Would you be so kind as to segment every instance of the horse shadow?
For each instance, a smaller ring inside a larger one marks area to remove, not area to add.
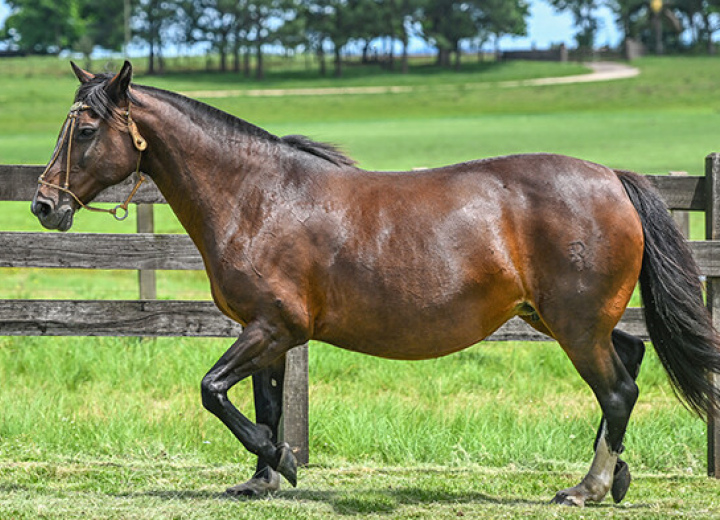
[[[140,496],[148,496],[165,500],[221,500],[235,502],[246,502],[260,500],[288,500],[294,503],[321,503],[329,506],[335,514],[349,516],[374,514],[389,515],[402,508],[432,504],[451,505],[459,510],[466,505],[481,505],[514,507],[562,507],[551,505],[549,500],[494,496],[480,492],[459,492],[416,486],[404,486],[400,488],[389,487],[382,489],[347,492],[340,490],[293,489],[280,491],[269,498],[232,497],[227,494],[207,491],[181,491],[153,490],[136,494]],[[614,506],[609,501],[601,504],[588,504],[587,508],[611,510]],[[636,503],[633,508],[645,507]]]

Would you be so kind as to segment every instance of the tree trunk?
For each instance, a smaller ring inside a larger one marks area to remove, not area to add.
[[[327,68],[325,59],[325,55],[324,50],[321,43],[317,51],[318,61],[319,59],[320,75],[322,76],[326,76],[327,72]]]
[[[437,65],[441,67],[446,68],[450,66],[450,56],[451,52],[450,49],[443,48],[439,48],[437,58]]]
[[[240,48],[238,44],[234,44],[233,49],[233,70],[236,74],[240,72]]]
[[[402,42],[403,46],[402,55],[402,63],[401,70],[402,74],[408,74],[409,70],[408,39],[405,35]]]
[[[258,42],[256,48],[256,61],[257,59],[256,68],[256,78],[260,80],[264,79],[264,70],[263,59],[262,46],[262,42]]]
[[[394,71],[395,65],[394,44],[394,40],[391,36],[388,39],[389,46],[388,53],[388,68],[390,71]]]
[[[362,54],[361,63],[366,65],[369,61],[369,50],[371,42],[371,40],[365,40],[365,42],[362,49]]]
[[[243,50],[243,75],[246,77],[250,77],[251,73],[251,54],[250,47],[246,46]]]
[[[652,15],[652,24],[654,36],[654,49],[656,54],[659,55],[663,54],[662,27],[662,23],[659,12]]]
[[[154,40],[151,39],[149,43],[148,69],[147,74],[151,75],[155,74],[155,47]]]
[[[712,35],[711,22],[709,18],[709,14],[703,14],[703,19],[705,26],[706,30],[706,34],[707,52],[710,56],[715,54],[715,46],[712,39]]]
[[[342,77],[342,66],[341,47],[335,43],[334,49],[335,61],[334,59],[335,70],[334,74],[336,78]]]

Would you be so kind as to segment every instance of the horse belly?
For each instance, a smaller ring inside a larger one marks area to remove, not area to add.
[[[367,272],[355,274],[360,283],[352,284],[347,281],[353,277],[342,277],[336,287],[328,292],[324,311],[316,323],[316,338],[346,349],[392,359],[428,359],[447,355],[477,343],[492,333],[513,315],[522,295],[513,269],[503,263],[474,260],[471,256],[453,265],[435,269],[414,269],[406,267],[395,270],[379,269],[370,277]]]

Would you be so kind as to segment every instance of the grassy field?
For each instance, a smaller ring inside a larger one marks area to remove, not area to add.
[[[627,436],[627,459],[637,478],[623,506],[602,505],[576,512],[545,506],[556,490],[574,484],[586,471],[599,415],[593,397],[557,345],[550,343],[485,344],[444,359],[415,363],[387,362],[313,343],[311,350],[311,466],[301,471],[299,488],[258,502],[224,500],[218,493],[249,475],[253,461],[217,420],[201,408],[199,379],[228,346],[228,341],[179,339],[0,338],[0,518],[223,518],[316,518],[365,516],[382,518],[527,517],[713,518],[720,514],[719,484],[704,477],[705,427],[677,403],[652,350],[640,375],[641,396]],[[565,153],[640,172],[701,171],[705,154],[717,150],[719,60],[707,59],[641,59],[639,78],[600,84],[505,88],[498,81],[579,73],[579,65],[513,63],[470,65],[458,75],[419,65],[409,77],[354,70],[342,81],[319,78],[300,69],[273,71],[261,85],[232,75],[172,73],[162,77],[137,77],[138,82],[183,91],[344,86],[407,85],[411,91],[397,94],[206,98],[208,102],[279,134],[301,133],[340,144],[367,168],[404,169],[509,153],[541,151]],[[44,163],[48,158],[77,83],[65,63],[45,59],[28,61],[0,60],[0,163]],[[0,298],[136,298],[136,273],[2,269]],[[203,273],[160,273],[159,292],[162,298],[210,298]],[[0,228],[10,230],[40,230],[25,202],[0,206]],[[135,224],[80,212],[76,231],[132,232]],[[252,410],[249,384],[242,382],[231,393],[240,410]],[[163,209],[157,217],[160,232],[181,231],[171,214]]]

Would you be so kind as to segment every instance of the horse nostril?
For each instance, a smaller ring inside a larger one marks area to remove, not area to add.
[[[52,209],[49,203],[34,200],[31,209],[32,213],[38,217],[42,218],[46,217],[51,213]]]

